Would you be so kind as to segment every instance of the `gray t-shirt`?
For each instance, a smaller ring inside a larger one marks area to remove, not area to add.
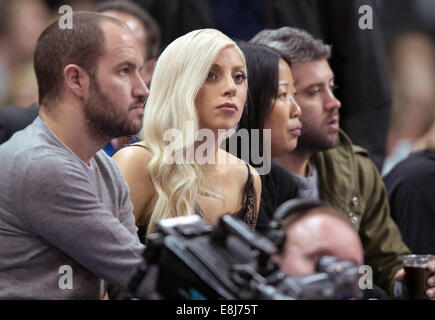
[[[320,196],[319,197],[318,177],[318,173],[316,168],[314,164],[310,162],[310,171],[307,177],[303,177],[290,173],[293,177],[298,187],[299,193],[300,198],[307,199],[314,199],[319,200]]]
[[[143,246],[138,239],[128,188],[116,164],[101,150],[90,161],[89,166],[61,142],[38,117],[34,122],[25,129],[16,133],[10,140],[0,146],[0,299],[102,299],[105,289],[103,279],[125,289],[129,281],[142,261]]]

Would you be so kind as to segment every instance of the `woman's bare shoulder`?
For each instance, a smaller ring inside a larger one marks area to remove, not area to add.
[[[123,176],[129,187],[130,191],[130,198],[133,204],[135,219],[136,217],[136,223],[140,225],[144,221],[148,219],[147,214],[147,208],[150,202],[153,198],[156,192],[151,180],[151,178],[147,167],[151,157],[150,151],[142,146],[138,145],[131,145],[120,150],[113,155],[114,161],[118,164]]]
[[[220,155],[221,159],[226,159],[220,163],[223,164],[226,169],[226,173],[235,180],[240,181],[241,184],[245,184],[248,175],[248,171],[247,167],[249,167],[251,175],[253,176],[254,181],[260,180],[260,176],[256,169],[247,163],[243,160],[223,150],[219,150],[223,152]]]
[[[121,167],[130,167],[146,169],[149,161],[150,161],[151,155],[150,151],[141,144],[137,144],[131,145],[123,148],[116,152],[112,157],[115,162]]]
[[[148,165],[151,158],[151,154],[149,150],[139,145],[131,145],[120,150],[113,155],[114,162],[116,162],[129,186],[132,193],[137,190],[133,190],[131,189],[136,188],[149,194],[153,194],[154,190],[148,168]]]

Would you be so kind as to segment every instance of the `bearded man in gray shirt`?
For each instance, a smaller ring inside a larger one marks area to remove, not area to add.
[[[0,299],[101,299],[105,292],[104,280],[126,289],[137,269],[143,262],[142,254],[144,249],[138,238],[127,186],[115,163],[100,149],[114,137],[136,134],[142,125],[144,103],[148,90],[140,75],[143,62],[140,49],[129,28],[120,21],[97,13],[78,12],[69,17],[73,22],[73,29],[62,28],[56,20],[39,37],[34,56],[34,66],[38,82],[40,110],[39,115],[33,123],[0,146]],[[146,289],[139,285],[138,296]]]

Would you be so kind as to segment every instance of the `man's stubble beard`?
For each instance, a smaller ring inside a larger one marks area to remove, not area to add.
[[[311,157],[313,155],[319,152],[334,148],[338,145],[339,141],[339,132],[330,135],[332,138],[325,138],[323,133],[319,130],[313,130],[309,129],[308,131],[304,132],[304,125],[302,128],[302,133],[298,140],[297,145],[293,153],[297,155],[302,156],[302,155]]]
[[[108,95],[102,92],[99,85],[94,76],[90,76],[90,95],[88,101],[84,104],[84,109],[88,130],[97,140],[109,141],[114,138],[124,136],[128,136],[136,134],[139,132],[141,128],[136,128],[128,118],[128,109],[125,114],[120,106],[119,108]]]

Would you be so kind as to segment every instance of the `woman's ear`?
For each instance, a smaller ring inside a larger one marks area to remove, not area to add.
[[[74,94],[77,98],[81,99],[86,98],[89,94],[90,78],[88,73],[84,69],[79,66],[75,64],[70,64],[65,67],[63,72],[65,83],[66,90]]]

